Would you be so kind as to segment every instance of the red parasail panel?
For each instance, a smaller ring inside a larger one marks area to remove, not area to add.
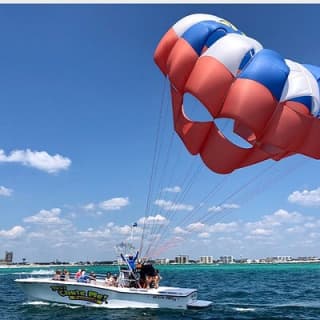
[[[211,57],[204,56],[199,58],[192,71],[186,84],[185,91],[190,93],[203,103],[211,115],[215,118],[219,116],[223,103],[234,80],[233,76],[227,68],[219,61]]]
[[[154,54],[155,62],[170,81],[174,127],[189,152],[194,155],[199,154],[206,165],[212,170],[219,173],[229,173],[236,169],[254,164],[267,159],[280,160],[293,154],[300,153],[320,160],[320,121],[317,117],[318,95],[314,82],[313,75],[315,68],[310,72],[303,71],[297,76],[296,72],[308,67],[294,67],[297,63],[290,63],[272,50],[264,49],[260,45],[241,34],[244,38],[238,42],[239,34],[224,42],[223,38],[237,29],[226,29],[224,24],[215,17],[204,16],[201,22],[201,15],[191,15],[167,31],[159,43]],[[212,121],[201,122],[190,119],[184,114],[183,99],[188,92],[199,100],[212,116]],[[250,143],[252,147],[247,149],[235,145],[222,134],[214,122],[216,118],[228,118],[234,120],[233,132]],[[219,23],[226,34],[219,38],[214,35]],[[310,85],[305,87],[304,78]]]

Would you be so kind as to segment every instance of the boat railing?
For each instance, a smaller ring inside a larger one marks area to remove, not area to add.
[[[77,281],[76,277],[76,273],[70,273],[70,272],[62,277],[53,270],[40,270],[38,271],[26,272],[22,272],[18,273],[20,279],[31,278],[35,278],[39,279],[44,278],[49,278],[59,280],[61,278],[65,280],[71,280]],[[94,274],[94,279],[99,280],[105,280],[106,276],[105,274]],[[90,273],[87,274],[87,277],[90,279]]]
[[[98,280],[99,281],[105,281],[106,275],[104,274],[98,274],[90,275],[90,273],[86,273],[85,277],[84,277],[79,281],[76,276],[76,273],[70,273],[66,276],[61,278],[61,276],[56,278],[56,280],[61,280],[61,281],[65,280],[79,282],[90,282]],[[55,274],[53,274],[52,277],[54,279]]]
[[[107,284],[106,278],[107,274],[103,274],[99,273],[94,275],[87,271],[83,277],[77,278],[75,272],[68,272],[64,275],[62,270],[43,270],[28,272],[19,273],[19,279],[41,279],[54,280],[63,282],[65,281],[79,283],[88,283],[100,285],[113,286],[125,288],[140,288],[140,278],[139,274],[131,271],[124,267],[121,267],[118,274],[111,274],[111,276],[114,280],[114,282],[110,282],[113,284]]]
[[[130,270],[121,269],[119,274],[118,281],[118,285],[121,287],[136,287],[136,285],[138,282],[137,274],[134,273]]]

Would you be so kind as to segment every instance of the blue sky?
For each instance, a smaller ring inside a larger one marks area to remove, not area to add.
[[[0,103],[2,114],[0,118],[0,203],[2,217],[0,227],[0,252],[13,249],[16,262],[24,257],[29,261],[54,260],[111,259],[115,257],[113,247],[117,242],[131,238],[131,223],[138,221],[138,227],[134,229],[134,242],[139,248],[144,215],[148,216],[144,248],[149,248],[154,257],[172,257],[176,254],[188,254],[195,259],[205,253],[217,257],[228,253],[237,257],[261,257],[273,255],[319,255],[320,195],[317,160],[296,156],[277,162],[270,161],[236,171],[227,177],[216,174],[207,169],[198,158],[187,154],[179,139],[173,134],[167,84],[153,61],[153,53],[163,34],[178,20],[191,13],[208,13],[222,17],[230,21],[249,36],[258,40],[264,47],[276,50],[285,57],[303,63],[319,65],[320,49],[318,34],[319,5],[274,5],[214,4],[207,5],[131,4],[75,5],[0,5]],[[150,181],[158,123],[161,127],[159,136],[160,156],[152,181]],[[158,248],[151,248],[150,241]]]

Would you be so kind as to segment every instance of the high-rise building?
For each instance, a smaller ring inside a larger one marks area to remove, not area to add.
[[[200,263],[203,264],[212,264],[213,262],[213,257],[211,256],[200,256]]]
[[[6,251],[5,254],[5,258],[0,260],[0,264],[12,264],[13,258],[13,252],[11,251]]]
[[[232,256],[221,256],[220,259],[221,263],[227,264],[234,263],[234,257]]]
[[[12,251],[8,252],[10,251],[6,251],[5,254],[5,261],[8,263],[12,263],[13,259],[13,253]]]
[[[180,255],[175,257],[175,262],[178,264],[188,264],[189,262],[189,256],[187,255]]]
[[[166,258],[160,258],[162,259],[157,259],[155,260],[155,264],[169,264],[170,263],[170,259]]]

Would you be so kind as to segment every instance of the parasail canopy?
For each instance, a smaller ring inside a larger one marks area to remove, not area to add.
[[[230,173],[236,169],[254,164],[268,159],[279,160],[294,154],[299,153],[320,160],[320,110],[319,84],[320,74],[320,67],[300,63],[284,58],[277,52],[263,47],[259,42],[245,35],[229,22],[213,15],[205,14],[192,14],[181,19],[168,30],[159,43],[154,54],[154,61],[170,82],[174,125],[176,131],[191,154],[199,154],[206,165],[212,170],[218,173]],[[199,100],[212,116],[212,121],[199,122],[188,118],[184,111],[183,103],[185,93],[191,94]],[[233,131],[250,144],[251,148],[243,148],[234,144],[224,136],[215,123],[218,118],[234,119]]]

